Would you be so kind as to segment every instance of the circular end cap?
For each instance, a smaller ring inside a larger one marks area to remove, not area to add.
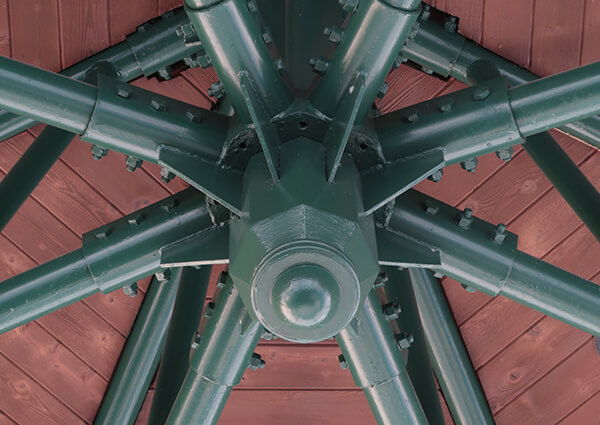
[[[329,247],[317,242],[304,241],[300,243],[289,244],[267,255],[261,262],[254,276],[251,291],[252,305],[258,318],[265,327],[281,338],[297,342],[315,342],[334,336],[346,326],[357,312],[360,295],[360,285],[355,272],[344,255]]]

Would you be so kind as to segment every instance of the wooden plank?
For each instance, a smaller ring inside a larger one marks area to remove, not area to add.
[[[196,68],[188,69],[183,72],[183,75],[189,83],[193,85],[196,89],[200,91],[207,100],[212,103],[216,103],[216,99],[212,97],[208,96],[207,91],[211,84],[218,81],[218,77],[215,71],[212,67],[205,69],[198,67]]]
[[[534,0],[507,1],[499,0],[487,0],[484,2],[483,39],[483,45],[487,48],[521,66],[528,67],[530,63],[531,43],[531,33],[533,21],[533,10]],[[510,30],[506,27],[510,24]]]
[[[592,63],[600,60],[600,53],[598,49],[597,43],[600,38],[600,27],[598,24],[598,19],[600,19],[600,3],[596,0],[586,0],[585,9],[582,40],[581,65]]]
[[[600,425],[600,415],[598,414],[600,403],[600,390],[592,397],[565,418],[559,422],[559,425]]]
[[[0,356],[0,408],[18,424],[72,425],[86,424],[85,422],[74,413],[65,405],[58,400],[9,361],[4,356]]]
[[[532,42],[531,68],[534,73],[543,76],[554,74],[578,66],[580,62],[581,42],[583,15],[585,0],[572,0],[566,3],[562,0],[547,0],[535,2]]]
[[[181,6],[183,5],[183,0],[158,0],[158,14],[162,14],[168,11]]]
[[[57,340],[45,331],[36,323],[32,322],[0,336],[0,352],[50,392],[78,415],[89,423],[93,422],[98,406],[101,402],[108,383]]]
[[[115,44],[125,39],[125,36],[135,31],[138,26],[157,16],[158,0],[131,0],[127,1],[117,0],[109,0],[109,10],[110,40],[111,44]]]
[[[13,58],[27,63],[54,71],[61,70],[58,19],[58,8],[55,0],[32,0],[27,2],[20,0],[9,0],[11,50]]]
[[[108,5],[107,0],[58,0],[60,30],[62,63],[65,68],[104,49],[109,46],[108,11]]]
[[[4,413],[0,411],[0,425],[18,425]]]
[[[449,13],[460,18],[459,25],[459,32],[469,38],[479,43],[481,42],[482,34],[484,1],[446,0],[445,10]]]
[[[0,55],[11,57],[10,32],[9,19],[8,4],[8,0],[1,0],[0,3]]]
[[[497,425],[512,425],[517,423],[521,425],[545,424],[558,423],[567,413],[576,408],[600,388],[600,359],[593,347],[591,337],[579,350],[532,386],[525,392],[495,415]]]
[[[589,335],[557,320],[546,317],[528,330],[491,361],[481,368],[478,373],[491,408],[493,412],[500,410],[529,387],[531,383],[537,381],[549,372],[589,339]]]

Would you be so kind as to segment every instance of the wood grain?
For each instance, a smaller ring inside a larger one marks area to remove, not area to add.
[[[600,27],[598,24],[598,16],[600,16],[600,3],[596,0],[586,0],[582,40],[581,65],[592,63],[600,60],[600,52],[597,44],[600,39]]]
[[[157,16],[158,8],[158,0],[130,0],[126,1],[118,0],[109,0],[109,16],[110,38],[111,45],[117,43],[125,39],[125,36],[135,31],[138,26]]]

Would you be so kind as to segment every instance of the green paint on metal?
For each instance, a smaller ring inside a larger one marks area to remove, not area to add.
[[[419,269],[410,269],[410,282],[415,295],[421,320],[437,378],[455,422],[462,424],[471,424],[494,425],[493,417],[477,376],[473,368],[467,351],[441,286],[431,271]]]
[[[211,267],[205,266],[198,269],[187,267],[182,269],[180,283],[162,355],[147,425],[164,425],[179,390],[189,367],[190,347],[202,316],[202,305],[204,304],[211,271]]]
[[[207,320],[198,345],[192,353],[189,369],[165,425],[215,425],[234,385],[239,384],[245,370],[249,365],[255,348],[262,333],[263,329],[259,322],[251,318],[231,279],[228,279],[223,288],[218,291],[213,312]]]
[[[151,382],[157,369],[167,333],[168,326],[181,277],[181,269],[176,269],[168,281],[160,281],[154,277],[151,283],[121,354],[120,358],[93,425],[133,425],[144,401]]]
[[[357,386],[362,388],[379,425],[427,425],[428,421],[405,368],[406,362],[397,346],[393,331],[390,325],[383,316],[381,305],[374,290],[372,290],[350,325],[338,334],[336,338]]]

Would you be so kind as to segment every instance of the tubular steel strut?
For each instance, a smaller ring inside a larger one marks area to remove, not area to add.
[[[411,188],[454,162],[471,171],[479,155],[495,152],[508,161],[513,145],[522,144],[598,239],[600,232],[600,195],[545,130],[557,128],[600,148],[600,62],[541,79],[463,37],[443,14],[417,0],[305,0],[280,2],[228,0],[186,0],[184,6],[138,28],[127,40],[57,74],[0,57],[0,140],[43,122],[49,125],[0,184],[0,194],[6,206],[0,216],[3,228],[75,135],[92,144],[93,157],[100,159],[111,149],[126,154],[128,169],[135,170],[143,160],[159,164],[168,180],[177,175],[193,187],[83,235],[82,248],[9,279],[0,285],[0,332],[4,332],[98,292],[108,293],[119,288],[135,295],[135,281],[156,273],[94,424],[133,424],[162,353],[150,419],[151,425],[215,425],[233,387],[239,383],[246,368],[264,368],[265,362],[254,351],[261,335],[308,343],[336,337],[342,351],[340,361],[363,389],[379,425],[437,424],[443,422],[434,374],[457,423],[493,424],[492,416],[434,273],[445,275],[492,296],[503,295],[598,337],[600,333],[600,286],[517,250],[517,235],[474,217],[472,210],[459,211]],[[380,117],[372,106],[386,92],[385,77],[393,66],[408,60],[444,77],[453,77],[474,86]],[[213,66],[219,78],[209,91],[231,115],[203,109],[127,84],[136,77],[158,74],[165,80],[175,76],[182,66]],[[229,271],[218,279],[215,301],[203,308],[211,264],[229,264]],[[311,33],[326,27],[323,38]]]

